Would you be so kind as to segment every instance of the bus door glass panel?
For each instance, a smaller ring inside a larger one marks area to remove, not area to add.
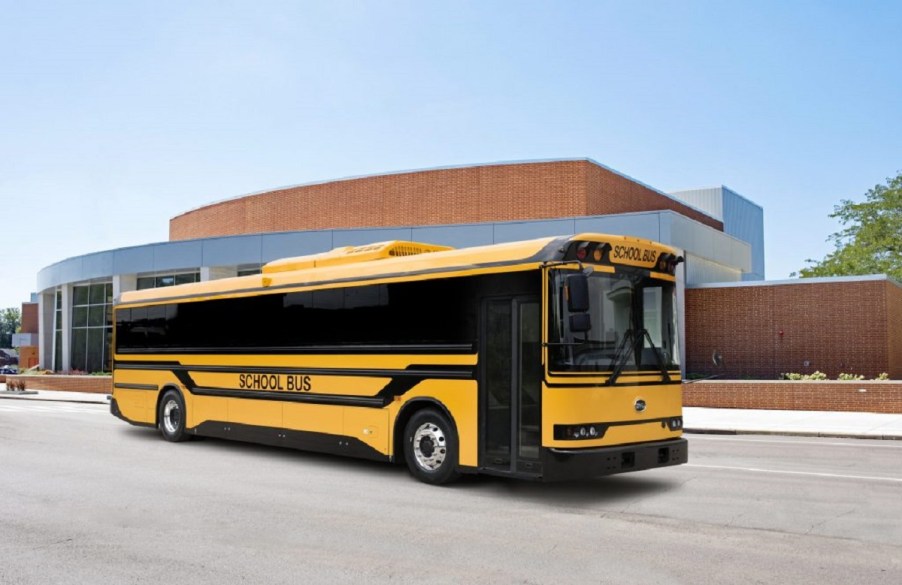
[[[541,362],[541,309],[538,301],[514,299],[493,300],[486,301],[484,322],[485,330],[484,377],[485,465],[501,470],[512,471],[519,468],[515,461],[539,459],[541,407],[541,388],[543,372]]]
[[[509,468],[511,456],[511,426],[512,352],[512,308],[510,299],[487,301],[485,306],[484,335],[485,342],[484,359],[485,404],[484,408],[486,465],[505,469]]]
[[[517,302],[519,317],[518,377],[519,395],[519,457],[525,459],[538,459],[541,440],[540,424],[541,416],[541,391],[543,372],[541,361],[541,308],[539,302]]]

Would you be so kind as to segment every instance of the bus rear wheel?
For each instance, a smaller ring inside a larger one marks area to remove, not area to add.
[[[167,390],[163,395],[159,405],[158,416],[158,426],[164,439],[173,442],[180,442],[189,438],[185,431],[186,425],[186,412],[183,398],[179,392],[174,390]]]
[[[458,465],[458,439],[454,427],[444,415],[433,409],[425,409],[415,413],[408,422],[405,428],[405,459],[412,475],[419,480],[431,484],[444,484],[453,481],[459,477]]]

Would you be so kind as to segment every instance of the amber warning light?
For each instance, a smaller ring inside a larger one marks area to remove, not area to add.
[[[684,257],[666,253],[660,256],[657,266],[659,272],[663,272],[671,275],[675,274],[677,265],[684,261]]]
[[[575,254],[576,259],[580,261],[590,261],[599,263],[605,260],[605,255],[611,248],[610,244],[606,243],[588,242],[583,242],[577,246]]]

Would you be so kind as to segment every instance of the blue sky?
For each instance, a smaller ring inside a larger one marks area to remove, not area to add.
[[[513,160],[588,157],[664,191],[724,184],[764,207],[767,277],[778,280],[831,250],[826,237],[839,227],[828,215],[842,198],[861,199],[867,190],[902,169],[902,2],[526,2],[268,2],[52,2],[0,0],[0,209],[5,237],[0,307],[17,306],[34,289],[37,270],[69,256],[168,239],[169,218],[212,201],[286,185],[388,171]]]

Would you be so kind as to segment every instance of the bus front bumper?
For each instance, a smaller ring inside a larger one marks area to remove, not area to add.
[[[550,448],[545,450],[542,473],[542,480],[549,481],[587,479],[620,473],[664,467],[682,464],[688,462],[688,442],[683,438],[657,442],[584,449],[568,449]]]

